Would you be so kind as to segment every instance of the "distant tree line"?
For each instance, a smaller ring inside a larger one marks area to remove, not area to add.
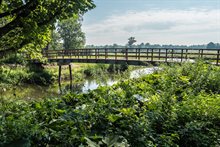
[[[136,48],[184,48],[201,49],[220,49],[220,43],[215,43],[211,42],[207,44],[197,45],[175,45],[171,44],[167,45],[153,44],[147,43],[133,44],[129,47]],[[115,43],[111,45],[98,45],[100,46],[93,45],[87,45],[86,48],[125,48],[130,46],[128,44],[124,45],[119,45]]]
[[[207,49],[220,49],[220,43],[215,43],[211,42],[207,44]]]

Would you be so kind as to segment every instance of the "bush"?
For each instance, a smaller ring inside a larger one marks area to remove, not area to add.
[[[13,85],[18,85],[22,83],[28,83],[42,85],[48,85],[54,82],[55,78],[55,76],[53,73],[49,72],[44,69],[39,69],[31,70],[24,67],[10,68],[12,67],[5,66],[1,66],[0,69],[0,79],[1,83],[3,83]]]
[[[83,71],[86,76],[100,76],[104,74],[106,74],[107,68],[107,66],[103,64],[95,64],[97,65],[92,65],[85,67],[87,68],[83,70],[85,71]]]
[[[107,72],[114,73],[120,73],[125,71],[128,70],[128,64],[126,63],[122,63],[124,64],[110,64],[107,70],[109,71]]]
[[[22,82],[23,80],[28,79],[29,75],[25,69],[21,68],[15,69],[5,66],[1,66],[0,69],[0,79],[1,83],[12,84],[12,85],[16,85]]]
[[[26,62],[25,58],[23,58],[25,57],[18,53],[16,54],[11,54],[7,56],[0,60],[1,63],[8,64],[20,64],[24,65]]]
[[[181,66],[177,65],[171,65],[171,67],[163,67],[163,70],[145,76],[141,78],[124,81],[110,87],[101,87],[86,94],[74,94],[70,93],[60,98],[51,98],[45,99],[39,102],[25,102],[19,101],[1,100],[0,107],[0,141],[2,146],[11,143],[22,142],[28,144],[39,146],[51,146],[55,145],[66,146],[92,145],[97,146],[115,145],[128,146],[216,146],[220,146],[220,98],[219,91],[210,86],[210,78],[218,79],[219,71],[219,67],[209,65],[199,62],[195,64],[188,63]],[[217,81],[215,86],[219,86]]]

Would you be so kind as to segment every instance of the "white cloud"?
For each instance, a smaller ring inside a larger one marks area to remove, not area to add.
[[[191,9],[189,10],[151,10],[138,12],[133,11],[127,12],[123,14],[117,15],[113,15],[102,21],[92,24],[83,24],[83,30],[86,34],[87,38],[87,44],[114,44],[112,43],[124,44],[127,42],[127,38],[131,36],[135,36],[139,43],[142,42],[146,42],[170,44],[170,43],[177,44],[191,44],[206,43],[210,41],[219,42],[220,40],[220,10],[209,10]]]

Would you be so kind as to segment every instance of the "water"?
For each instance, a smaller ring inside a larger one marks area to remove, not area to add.
[[[82,92],[85,93],[89,91],[89,90],[93,90],[98,88],[100,86],[112,86],[112,85],[117,83],[118,82],[117,80],[109,79],[107,82],[103,83],[98,83],[97,81],[93,80],[89,81],[91,80],[86,80],[86,82],[85,82],[83,87],[82,88]],[[143,76],[147,74],[150,74],[154,72],[154,71],[160,69],[157,67],[151,67],[149,68],[139,69],[132,71],[131,70],[130,77],[129,76],[130,80],[132,78],[137,78]]]
[[[86,93],[91,90],[97,89],[100,86],[112,86],[112,85],[117,83],[118,81],[111,78],[103,82],[104,81],[99,81],[89,78],[90,79],[86,79],[84,83],[79,84],[70,86],[69,83],[69,81],[63,82],[61,87],[60,87],[57,85],[59,84],[48,87],[44,87],[35,85],[22,85],[10,88],[11,89],[0,89],[0,95],[1,97],[10,98],[20,98],[28,100],[39,99],[50,97],[59,96],[66,93],[70,89],[75,92],[78,93]],[[139,69],[132,71],[131,71],[129,79],[130,78],[136,78],[140,77],[144,75],[153,73],[154,71],[160,69],[157,67],[148,67],[150,68]],[[124,77],[124,79],[128,79],[126,78]]]

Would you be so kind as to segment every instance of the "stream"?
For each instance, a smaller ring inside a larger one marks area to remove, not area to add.
[[[90,91],[91,90],[97,89],[100,86],[110,86],[117,83],[118,81],[119,80],[114,80],[111,78],[110,78],[103,82],[104,81],[98,81],[94,79],[96,78],[86,78],[84,82],[85,83],[70,86],[69,81],[63,81],[62,85],[60,88],[57,84],[47,87],[35,85],[27,85],[27,84],[16,87],[6,90],[1,91],[0,93],[1,97],[8,98],[21,98],[26,100],[43,99],[41,98],[52,97],[56,97],[64,94],[71,89],[71,91],[78,93],[86,93]],[[147,67],[149,68],[138,69],[131,71],[130,74],[129,79],[136,78],[140,77],[144,75],[153,73],[154,71],[160,69],[157,67]]]

